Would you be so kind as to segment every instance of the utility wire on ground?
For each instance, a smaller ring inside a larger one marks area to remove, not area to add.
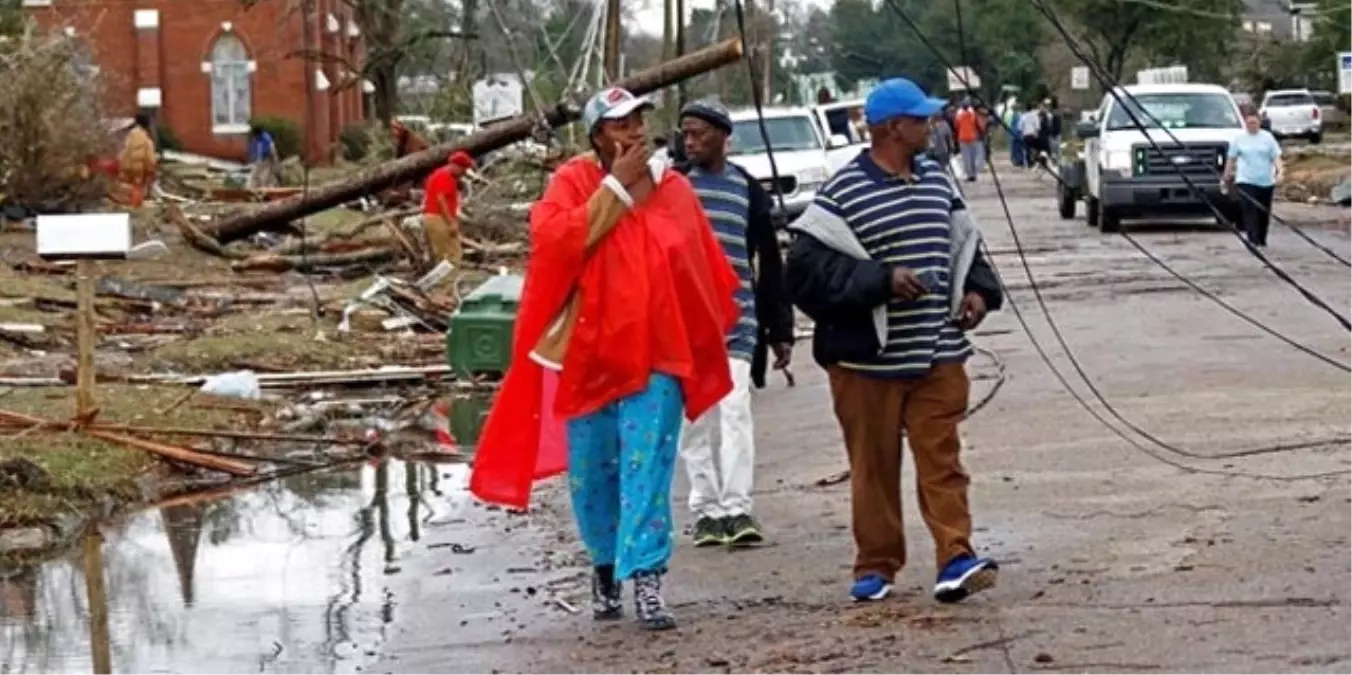
[[[1052,316],[1029,265],[994,163],[987,158],[987,164],[1024,271],[1035,299],[1053,333],[1078,375],[1103,406],[1120,422],[1167,452],[1194,459],[1213,460],[1277,453],[1347,442],[1343,437],[1315,443],[1277,445],[1229,453],[1210,455],[1186,450],[1162,441],[1125,418],[1106,399],[1083,370]],[[1273,475],[1204,468],[1185,464],[1142,444],[1110,422],[1076,391],[1034,335],[1023,313],[1014,301],[1001,276],[999,277],[1009,305],[1040,358],[1070,395],[1103,426],[1128,443],[1135,449],[1157,461],[1186,472],[1282,481],[1290,481],[1329,478],[1349,474],[1347,470],[1297,475]],[[885,0],[886,4],[901,18],[945,66],[948,71],[957,73],[965,81],[965,75],[956,69],[929,40],[910,16],[892,0]],[[990,259],[990,254],[987,248],[983,253]],[[961,41],[962,31],[960,26],[958,31]]]
[[[1092,57],[1087,54],[1069,33],[1061,21],[1043,0],[1030,0],[1055,28],[1073,54],[1088,66],[1090,71],[1143,135],[1154,151],[1166,156],[1162,147],[1154,140],[1146,126],[1124,99],[1130,99],[1137,109],[1144,112],[1143,106],[1129,93],[1122,90]],[[1344,329],[1352,331],[1352,322],[1296,280],[1270,259],[1240,231],[1179,166],[1170,164],[1190,190],[1201,199],[1220,222],[1224,223],[1252,255],[1257,258],[1281,280],[1294,288],[1309,302],[1332,316]],[[1176,143],[1183,144],[1165,128],[1166,133]],[[1331,253],[1328,249],[1318,246],[1322,250]]]

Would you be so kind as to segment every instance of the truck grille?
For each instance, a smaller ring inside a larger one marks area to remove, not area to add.
[[[1159,150],[1149,145],[1134,145],[1134,163],[1137,175],[1177,176],[1180,172],[1190,177],[1215,177],[1223,168],[1228,145],[1224,143],[1209,143],[1205,144],[1161,145]]]
[[[785,176],[781,175],[778,179],[779,191],[785,195],[790,195],[797,191],[797,181],[795,176]],[[775,179],[761,179],[760,182],[763,188],[772,196],[775,194]]]

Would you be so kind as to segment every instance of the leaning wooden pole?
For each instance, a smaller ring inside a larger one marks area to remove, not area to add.
[[[289,222],[422,177],[444,163],[449,153],[459,150],[478,155],[502,148],[528,137],[539,123],[538,117],[522,115],[466,137],[366,169],[353,176],[313,188],[307,193],[265,204],[255,210],[226,216],[201,230],[221,243],[235,241]],[[709,71],[737,62],[744,54],[740,40],[732,39],[674,59],[619,80],[615,84],[641,95],[656,91]],[[580,104],[569,100],[547,111],[545,121],[553,128],[575,121],[580,115]]]

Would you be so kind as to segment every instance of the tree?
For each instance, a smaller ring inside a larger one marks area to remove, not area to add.
[[[1051,0],[1050,4],[1069,24],[1083,28],[1083,37],[1078,40],[1114,81],[1122,81],[1127,64],[1133,56],[1142,56],[1186,65],[1204,77],[1215,75],[1236,44],[1235,36],[1244,6],[1243,0],[1176,0],[1147,3],[1118,0]]]
[[[361,86],[364,80],[373,85],[372,101],[375,115],[382,123],[388,123],[399,109],[398,82],[403,64],[421,46],[429,41],[459,38],[463,35],[446,24],[429,24],[422,21],[409,21],[409,13],[421,11],[435,13],[433,0],[342,0],[351,10],[362,37],[362,48],[359,61],[346,55],[326,52],[321,48],[304,46],[293,51],[291,55],[321,64],[336,64],[352,75],[346,80],[338,83],[336,87]],[[310,16],[315,10],[315,0],[293,0],[301,17]],[[246,9],[264,0],[240,0]],[[313,41],[318,43],[318,36],[310,35]]]
[[[1038,13],[1030,11],[1028,0],[965,0],[960,3],[941,1],[930,4],[920,21],[928,40],[937,47],[950,64],[972,68],[980,80],[980,95],[988,101],[998,100],[1002,85],[1016,86],[1023,91],[1030,91],[1043,84],[1041,70],[1031,47],[1041,44],[1048,36],[1046,22]],[[947,77],[937,56],[934,64],[925,69],[927,79],[946,86]]]
[[[21,34],[26,23],[22,0],[0,0],[0,36],[11,36]]]

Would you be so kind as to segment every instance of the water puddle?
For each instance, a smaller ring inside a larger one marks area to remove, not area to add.
[[[103,524],[101,545],[96,537],[67,556],[15,575],[0,572],[0,673],[77,672],[356,672],[374,655],[395,615],[393,584],[427,528],[456,520],[469,508],[466,465],[414,463],[390,460],[348,471],[298,475],[214,501],[151,509]],[[102,591],[85,570],[102,570]]]

